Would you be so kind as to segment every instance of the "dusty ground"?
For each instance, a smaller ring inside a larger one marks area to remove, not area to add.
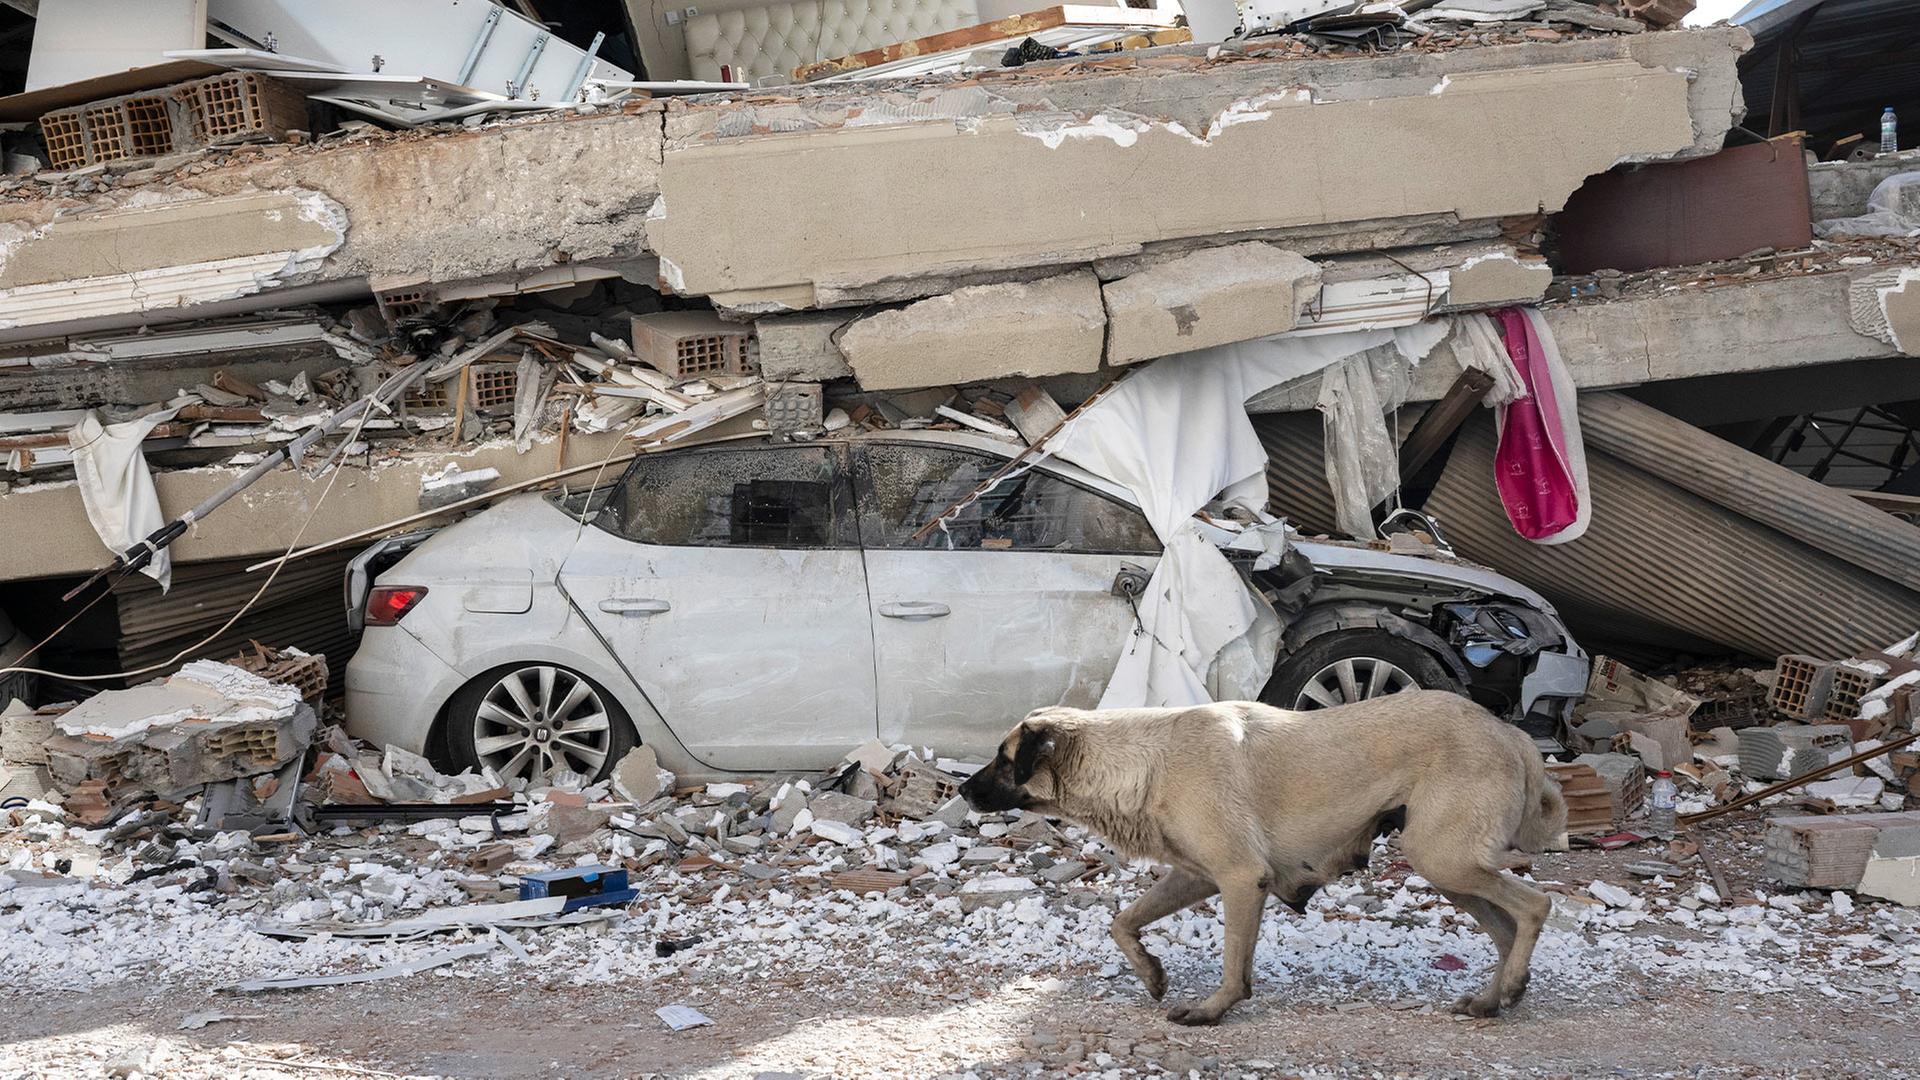
[[[1172,1026],[1135,988],[1081,977],[1056,987],[1010,973],[979,972],[963,1001],[917,999],[889,979],[854,987],[828,1003],[800,972],[778,984],[722,985],[673,978],[636,986],[590,988],[424,977],[405,983],[311,990],[264,999],[158,993],[132,986],[105,994],[0,996],[0,1075],[99,1076],[113,1060],[165,1041],[153,1074],[173,1076],[326,1075],[322,1071],[257,1063],[281,1057],[346,1065],[358,1071],[474,1077],[756,1076],[928,1077],[970,1069],[981,1076],[1024,1075],[1038,1061],[1060,1062],[1078,1042],[1092,1053],[1128,1048],[1124,1063],[1141,1070],[1188,1067],[1204,1077],[1241,1075],[1529,1076],[1878,1077],[1920,1074],[1911,1005],[1884,1010],[1802,996],[1717,994],[1686,988],[1617,985],[1603,1004],[1538,981],[1528,1002],[1500,1020],[1470,1021],[1418,1010],[1427,1003],[1366,997],[1334,1007],[1290,1003],[1284,988],[1268,985],[1216,1030]],[[673,1035],[650,1012],[667,1000],[696,1002],[716,1024]],[[183,1016],[211,1010],[262,1017],[176,1031]],[[1029,1049],[1035,1037],[1058,1039],[1058,1048]]]
[[[839,926],[830,952],[809,968],[721,919],[648,927],[615,925],[578,937],[518,965],[502,954],[393,982],[247,995],[185,980],[157,986],[133,967],[124,978],[87,992],[46,987],[0,991],[0,1077],[142,1075],[197,1077],[376,1074],[459,1076],[922,1077],[1180,1073],[1209,1076],[1920,1076],[1910,959],[1885,936],[1892,910],[1874,904],[1838,917],[1814,897],[1780,944],[1747,955],[1778,955],[1766,974],[1694,969],[1679,975],[1612,963],[1604,976],[1580,977],[1580,964],[1626,950],[1653,957],[1711,943],[1724,930],[1645,923],[1620,933],[1590,926],[1551,933],[1527,1001],[1498,1020],[1464,1021],[1435,1006],[1480,981],[1490,958],[1470,936],[1457,939],[1466,970],[1440,971],[1442,955],[1408,951],[1390,922],[1379,922],[1380,946],[1334,965],[1284,954],[1300,946],[1263,941],[1258,994],[1215,1030],[1175,1027],[1098,945],[1063,945],[1058,969],[969,958],[978,936],[1012,924],[987,911],[957,921],[913,914],[852,941]],[[1219,973],[1205,912],[1158,945],[1175,978],[1171,998],[1205,992]],[[709,942],[608,983],[582,983],[583,965],[616,944],[632,953],[697,925]],[[1544,856],[1535,876],[1570,890],[1595,877],[1633,883],[1619,868],[1649,851]],[[1735,894],[1755,887],[1751,844],[1719,845]],[[701,1008],[715,1025],[672,1034],[652,1012],[674,1002]],[[1399,888],[1384,861],[1364,881],[1377,893]],[[1883,928],[1875,946],[1843,944],[1874,925]],[[182,1031],[184,1018],[210,1013],[234,1016]],[[1094,889],[1104,907],[1125,897],[1084,882],[1064,890]],[[1268,924],[1298,917],[1270,905]],[[1287,977],[1287,971],[1333,971],[1318,978]],[[759,952],[767,962],[731,965]]]

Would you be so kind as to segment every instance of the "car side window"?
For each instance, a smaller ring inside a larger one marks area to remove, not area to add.
[[[944,533],[938,527],[916,542],[912,534],[952,504],[969,494],[1007,462],[988,454],[908,443],[874,443],[855,447],[861,541],[866,547],[947,549],[968,549],[1146,554],[1158,554],[1162,546],[1147,521],[1137,510],[1098,492],[1034,468],[1005,479],[950,520]]]
[[[759,449],[718,449],[677,451],[639,457],[619,482],[594,523],[601,528],[640,543],[671,546],[731,546],[793,548],[853,546],[852,500],[831,448],[820,446],[784,446]]]

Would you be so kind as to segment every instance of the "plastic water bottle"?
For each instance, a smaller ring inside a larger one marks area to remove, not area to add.
[[[1649,818],[1649,829],[1655,836],[1670,837],[1675,833],[1676,820],[1677,789],[1669,771],[1662,770],[1658,772],[1650,791],[1651,808]]]
[[[1891,154],[1898,152],[1897,123],[1897,117],[1892,106],[1886,106],[1881,117],[1880,153]]]

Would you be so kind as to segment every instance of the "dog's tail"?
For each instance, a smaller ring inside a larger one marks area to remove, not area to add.
[[[1526,755],[1525,810],[1511,840],[1512,847],[1524,852],[1535,853],[1547,850],[1566,850],[1568,846],[1566,834],[1567,809],[1559,783],[1547,775],[1541,757],[1529,742]]]

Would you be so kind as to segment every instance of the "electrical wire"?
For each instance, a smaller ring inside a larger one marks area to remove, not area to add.
[[[256,605],[287,564],[287,557],[295,550],[328,498],[344,466],[343,462],[333,468],[323,489],[282,557],[260,587],[226,622],[208,636],[185,648],[168,660],[133,670],[91,675],[79,675],[38,668],[15,666],[0,668],[0,676],[18,673],[32,674],[74,682],[97,682],[129,678],[169,669],[187,655],[204,647],[223,635],[243,616]],[[113,592],[109,583],[102,591],[65,622],[22,655],[21,660],[32,655],[70,626],[101,600]],[[368,418],[376,410],[371,406],[361,412],[343,445],[350,445],[359,439]]]

